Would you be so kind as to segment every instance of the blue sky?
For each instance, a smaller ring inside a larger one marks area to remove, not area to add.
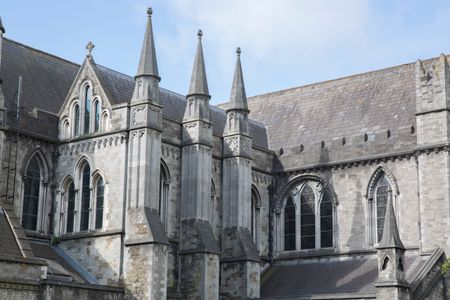
[[[91,40],[96,46],[93,53],[96,62],[129,75],[135,75],[145,26],[146,6],[152,6],[154,11],[153,18],[159,69],[162,78],[161,86],[183,94],[187,93],[193,62],[197,30],[202,29],[204,33],[204,51],[212,104],[227,101],[230,92],[235,60],[235,47],[241,46],[244,76],[248,95],[255,95],[396,65],[436,56],[442,53],[450,53],[450,1],[426,0],[374,1],[356,0],[158,0],[151,1],[135,0],[79,0],[75,1],[25,0],[0,0],[0,15],[6,28],[7,37],[78,63],[82,62],[86,52],[85,45]]]

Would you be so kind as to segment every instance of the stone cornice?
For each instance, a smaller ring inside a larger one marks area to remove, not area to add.
[[[94,151],[103,148],[116,146],[122,144],[126,141],[127,137],[127,133],[121,132],[122,133],[113,134],[108,136],[104,136],[76,142],[69,143],[58,146],[58,153],[61,155],[71,155],[75,153],[82,153],[90,151]]]
[[[286,174],[293,175],[311,172],[328,170],[333,169],[335,170],[362,166],[376,164],[383,162],[385,163],[389,161],[393,162],[396,161],[401,161],[405,159],[409,160],[413,157],[419,156],[423,154],[438,153],[443,151],[450,152],[450,144],[448,143],[442,144],[425,146],[417,147],[411,150],[385,154],[369,156],[352,159],[330,162],[326,163],[312,164],[295,168],[273,170],[274,175]]]

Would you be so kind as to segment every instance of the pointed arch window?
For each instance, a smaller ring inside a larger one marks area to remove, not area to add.
[[[67,212],[66,229],[66,233],[70,233],[74,231],[75,210],[76,199],[75,196],[75,186],[73,182],[73,180],[69,185],[67,192],[68,193],[67,198]]]
[[[160,186],[159,205],[159,209],[158,211],[161,218],[162,223],[166,226],[167,226],[167,209],[168,205],[169,189],[170,179],[168,170],[166,164],[163,162],[161,162],[160,173]]]
[[[80,108],[78,104],[75,104],[73,108],[73,125],[74,123],[73,131],[73,136],[75,137],[79,135],[80,133]]]
[[[94,132],[99,132],[100,128],[101,114],[101,109],[100,102],[97,98],[94,103]]]
[[[315,197],[314,192],[310,186],[306,185],[302,192],[300,199],[301,200],[300,204],[301,234],[301,249],[315,249]]]
[[[284,249],[279,249],[284,251],[293,250],[306,250],[335,247],[335,205],[330,188],[325,187],[323,183],[319,181],[312,180],[310,181],[303,181],[291,188],[285,201],[285,205],[281,219],[284,224]]]
[[[36,231],[37,230],[39,207],[39,201],[41,190],[41,180],[42,180],[40,164],[36,155],[30,160],[30,161],[27,167],[26,174],[24,182],[24,193],[22,215],[22,226],[24,229]]]
[[[213,179],[211,179],[211,197],[209,213],[210,213],[210,218],[209,216],[210,223],[214,230],[215,213],[216,201],[216,190],[215,185]]]
[[[293,199],[290,195],[287,199],[286,204],[284,208],[284,251],[296,250],[296,211]]]
[[[391,199],[395,212],[396,206],[396,196],[398,193],[398,189],[395,183],[395,178],[381,166],[374,172],[369,183],[367,195],[368,199],[368,212],[369,210],[368,219],[368,237],[369,245],[373,246],[381,240],[383,233],[385,217],[388,200]]]
[[[329,247],[333,247],[333,206],[331,198],[328,191],[325,191],[322,197],[322,200],[320,206],[320,230],[321,246],[322,248]]]
[[[90,177],[91,175],[89,163],[85,163],[82,169],[81,178],[81,199],[80,222],[80,231],[84,231],[89,229],[90,204]]]
[[[383,233],[384,224],[387,204],[388,202],[388,198],[392,196],[392,190],[388,181],[387,180],[385,175],[382,175],[379,179],[376,186],[375,190],[376,210],[376,214],[377,236],[377,243],[381,240]]]
[[[87,85],[84,90],[84,134],[88,134],[90,131],[90,125],[91,105],[91,89],[89,85]]]
[[[252,186],[251,193],[251,233],[252,235],[257,248],[259,248],[259,242],[260,210],[260,204],[261,202],[259,194],[257,190],[256,186]]]
[[[95,221],[95,229],[101,229],[103,226],[103,220],[104,200],[104,191],[105,187],[103,178],[99,177],[97,181],[95,190],[96,194]]]

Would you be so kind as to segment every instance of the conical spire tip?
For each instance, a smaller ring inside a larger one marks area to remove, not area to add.
[[[236,52],[237,56],[240,56],[241,52],[241,48],[239,47],[237,47]]]
[[[197,35],[199,39],[202,39],[203,33],[201,29],[199,31],[198,29]]]
[[[4,34],[6,32],[4,26],[3,27],[1,16],[0,18],[0,30],[1,34]]]

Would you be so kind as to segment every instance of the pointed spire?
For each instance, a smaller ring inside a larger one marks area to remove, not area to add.
[[[2,23],[1,16],[0,18],[0,35],[5,34],[5,32],[6,32],[4,27]]]
[[[158,71],[156,55],[153,33],[151,16],[152,14],[152,9],[148,7],[147,11],[147,15],[148,15],[145,35],[140,57],[140,59],[136,77],[143,76],[151,76],[160,79]]]
[[[389,196],[386,211],[382,238],[377,248],[390,248],[405,249],[405,248],[400,238],[396,221],[395,214],[393,207],[392,200],[392,196]]]
[[[235,70],[231,93],[230,102],[228,106],[228,110],[241,110],[248,111],[247,101],[243,77],[241,63],[240,59],[241,49],[238,47],[236,51],[237,57]]]
[[[198,41],[196,54],[192,74],[188,96],[193,95],[204,95],[210,97],[209,93],[206,73],[202,45],[202,34],[203,36],[202,30],[198,30],[197,37],[198,35]]]

